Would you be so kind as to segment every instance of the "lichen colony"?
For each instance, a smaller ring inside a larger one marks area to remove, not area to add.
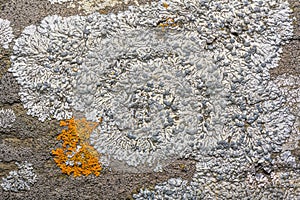
[[[45,18],[40,24],[27,27],[15,42],[11,71],[20,85],[21,100],[30,115],[38,117],[42,121],[50,119],[63,120],[82,115],[88,120],[100,123],[91,134],[90,142],[99,153],[141,170],[149,169],[159,171],[170,159],[183,158],[192,158],[198,161],[196,174],[192,183],[198,187],[190,187],[191,193],[206,198],[210,196],[208,187],[222,187],[223,183],[234,181],[236,172],[245,175],[236,187],[244,187],[247,181],[257,179],[246,173],[248,168],[259,163],[265,168],[272,162],[271,153],[281,153],[284,142],[289,138],[295,118],[285,103],[286,99],[274,81],[270,80],[269,69],[276,67],[283,44],[292,34],[289,4],[282,0],[249,1],[227,0],[171,0],[152,3],[137,7],[131,7],[126,11],[115,14],[102,15],[97,13],[86,16],[73,16],[69,17],[51,16]],[[222,182],[215,185],[214,181]],[[136,198],[143,197],[136,194]]]

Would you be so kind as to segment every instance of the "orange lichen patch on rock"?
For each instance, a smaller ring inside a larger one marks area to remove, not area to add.
[[[52,152],[56,157],[54,160],[61,169],[63,173],[70,175],[73,173],[74,177],[80,176],[82,175],[86,175],[86,176],[93,173],[97,176],[101,175],[100,174],[101,168],[98,158],[93,155],[88,149],[88,148],[84,146],[79,148],[76,152],[67,151],[67,152],[60,148]]]
[[[62,148],[58,148],[51,153],[55,156],[54,160],[61,169],[63,173],[65,173],[69,175],[73,174],[74,177],[85,175],[94,174],[98,177],[102,168],[99,162],[98,156],[99,156],[97,152],[93,147],[89,145],[88,140],[89,137],[94,128],[99,124],[95,122],[87,122],[85,118],[76,120],[73,117],[72,119],[63,121],[60,122],[60,126],[66,126],[69,128],[63,131],[57,136],[57,140],[63,140]]]
[[[163,31],[165,27],[173,27],[178,26],[177,22],[176,24],[173,18],[168,18],[163,21],[165,22],[159,23],[159,26],[163,28]]]
[[[164,3],[163,1],[162,6],[167,9],[169,6],[165,1]]]
[[[164,21],[160,23],[157,25],[163,28],[162,29],[163,31],[165,27],[173,27],[178,26],[177,22],[176,24],[173,18],[167,17],[169,18],[167,18],[161,21]],[[162,6],[166,9],[168,9],[169,5],[168,3],[164,2],[163,1]]]

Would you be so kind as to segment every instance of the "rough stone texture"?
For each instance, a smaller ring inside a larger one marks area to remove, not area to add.
[[[105,172],[99,177],[81,177],[76,179],[61,174],[59,169],[55,165],[52,157],[50,153],[56,144],[55,137],[60,129],[57,121],[42,123],[35,118],[28,116],[18,100],[17,89],[13,89],[13,91],[7,94],[0,106],[12,108],[16,114],[16,121],[14,127],[8,130],[0,128],[0,177],[5,177],[10,171],[18,169],[13,161],[22,161],[26,160],[34,165],[37,173],[39,177],[38,181],[30,191],[23,193],[11,193],[0,190],[0,196],[4,199],[106,199],[130,199],[132,193],[138,193],[141,188],[154,188],[157,183],[165,183],[171,178],[181,177],[184,180],[192,181],[192,177],[195,172],[195,162],[188,160],[184,160],[176,161],[165,168],[163,173],[131,174],[112,171]],[[219,198],[226,197],[225,192],[229,190],[233,191],[251,185],[260,185],[264,192],[264,187],[271,188],[271,190],[266,190],[264,196],[257,196],[257,198],[275,199],[295,199],[298,197],[290,196],[284,196],[285,190],[280,191],[275,187],[277,183],[289,176],[297,177],[295,169],[295,161],[299,167],[300,157],[300,144],[291,150],[291,154],[287,152],[272,155],[275,161],[272,174],[268,173],[267,165],[263,164],[253,166],[257,175],[253,175],[246,176],[248,182],[238,183],[231,185],[226,181],[220,181],[215,184],[210,185],[213,190],[217,188],[224,192]],[[12,21],[16,32],[20,32],[24,27],[37,22],[49,14],[72,15],[78,11],[67,9],[62,5],[51,5],[45,1],[14,0],[10,1],[6,1],[0,1],[0,7],[2,4],[2,10],[0,13],[0,17],[8,19]],[[295,37],[283,49],[283,53],[278,68],[272,70],[272,76],[275,80],[278,75],[288,74],[299,77],[299,38],[299,17],[295,22]],[[0,78],[3,72],[6,82],[11,82],[11,88],[18,88],[18,86],[10,73],[6,73],[6,67],[0,69]],[[294,9],[295,16],[299,16],[299,0],[289,1]],[[251,188],[244,195],[245,199],[254,193]],[[223,151],[218,159],[220,167],[224,163],[222,157]],[[271,177],[275,180],[275,184],[265,181]],[[218,172],[217,163],[216,166],[212,166],[214,172]],[[247,169],[240,169],[239,171],[246,175]],[[230,164],[227,163],[230,169],[234,169],[234,163]],[[299,191],[299,188],[289,188],[288,190]],[[216,180],[202,180],[205,182],[213,182]],[[198,165],[198,170],[203,171],[201,167],[204,167]],[[231,198],[238,194],[233,192]],[[222,190],[218,187],[229,187]],[[298,178],[294,182],[300,184]],[[298,125],[296,129],[300,130]]]
[[[19,88],[17,84],[17,82],[13,77],[11,73],[6,73],[1,77],[0,78],[0,105],[3,104],[9,104],[18,103],[20,100],[19,95],[18,97]]]
[[[271,76],[275,78],[275,77],[283,74],[292,75],[299,75],[300,73],[300,64],[299,66],[300,60],[300,37],[299,35],[299,39],[292,40],[287,44],[283,47],[283,52],[281,56],[281,59],[277,68],[271,70]]]
[[[0,78],[2,77],[5,72],[6,74],[6,72],[10,65],[10,56],[11,50],[2,48],[0,46]]]

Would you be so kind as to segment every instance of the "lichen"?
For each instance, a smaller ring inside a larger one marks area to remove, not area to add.
[[[57,136],[57,140],[63,141],[61,148],[57,148],[51,152],[55,156],[54,161],[56,162],[57,166],[61,168],[62,172],[68,175],[73,174],[74,177],[85,175],[95,174],[96,176],[100,176],[101,166],[98,157],[98,153],[89,145],[87,140],[92,129],[94,129],[98,124],[94,122],[87,122],[85,118],[76,120],[73,117],[69,120],[61,121],[59,126],[67,126],[68,130],[62,130],[62,132]]]
[[[18,170],[9,172],[9,174],[6,178],[2,178],[2,182],[1,184],[2,188],[6,191],[10,191],[17,192],[25,190],[30,190],[30,189],[37,181],[37,175],[35,175],[32,165],[32,164],[26,161],[22,163],[15,162],[18,167]]]
[[[248,182],[236,175],[240,173],[247,176],[248,166],[263,165],[264,170],[268,169],[268,163],[263,161],[269,159],[272,153],[280,153],[284,144],[290,137],[295,117],[285,102],[286,98],[276,84],[270,80],[269,69],[276,67],[282,46],[292,35],[292,21],[289,17],[291,11],[286,2],[281,0],[251,1],[215,1],[173,0],[167,2],[168,6],[161,2],[157,2],[137,7],[132,6],[126,11],[115,14],[102,15],[98,13],[86,16],[73,16],[65,18],[54,16],[46,17],[39,25],[27,27],[16,41],[11,69],[21,88],[20,94],[22,102],[30,115],[37,116],[40,120],[51,119],[69,119],[76,111],[86,116],[86,120],[98,122],[101,117],[101,124],[92,131],[89,141],[100,154],[107,154],[112,164],[115,159],[140,170],[159,170],[171,160],[179,158],[195,158],[199,164],[207,163],[209,167],[205,174],[196,173],[194,182],[210,191],[202,195],[208,198],[213,192],[214,180],[226,176],[221,185],[241,179],[241,184],[235,187],[241,189]],[[164,24],[167,20],[169,24],[179,24],[163,29],[158,24]],[[232,168],[231,175],[224,173],[228,168]],[[224,150],[219,156],[218,149]],[[209,185],[204,186],[206,180]]]
[[[160,23],[159,26],[162,27],[163,31],[165,27],[174,27],[179,25],[173,21],[175,20],[172,18],[168,18],[164,20],[162,20],[164,21]]]
[[[16,119],[14,111],[11,109],[1,109],[0,112],[0,128],[7,128],[11,127],[13,123]]]
[[[10,25],[10,21],[3,19],[0,18],[0,44],[3,48],[7,49],[12,40],[14,36],[13,35],[13,31],[11,26]]]
[[[196,191],[194,186],[189,184],[190,183],[186,180],[182,180],[181,178],[172,178],[167,181],[162,183],[157,184],[153,189],[149,188],[141,188],[137,194],[133,194],[133,198],[136,199],[140,200],[147,199],[189,199],[194,200],[198,199]]]
[[[58,3],[60,4],[69,2],[67,4],[69,8],[73,8],[75,7],[79,10],[84,12],[85,14],[89,14],[98,11],[107,7],[112,7],[121,4],[126,4],[130,1],[128,0],[48,0],[52,3],[50,4]]]
[[[290,107],[295,114],[299,116],[300,110],[300,77],[297,75],[291,75],[283,74],[285,75],[281,75],[275,78],[274,81],[279,88],[283,94],[283,95],[287,97],[286,101],[286,105]]]

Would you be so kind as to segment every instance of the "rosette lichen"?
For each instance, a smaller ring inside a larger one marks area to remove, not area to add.
[[[2,188],[6,191],[10,191],[17,192],[24,190],[30,190],[30,186],[31,188],[37,180],[37,175],[35,175],[32,165],[33,164],[27,163],[29,162],[20,163],[16,162],[17,167],[18,165],[18,170],[9,172],[9,174],[6,178],[2,178],[2,182],[1,184]]]
[[[12,40],[14,36],[13,35],[13,31],[11,26],[10,25],[10,21],[3,19],[0,18],[0,46],[1,46],[6,49],[7,49],[9,44]]]
[[[0,112],[0,128],[7,128],[12,126],[12,124],[16,119],[14,111],[11,109],[1,109]]]

